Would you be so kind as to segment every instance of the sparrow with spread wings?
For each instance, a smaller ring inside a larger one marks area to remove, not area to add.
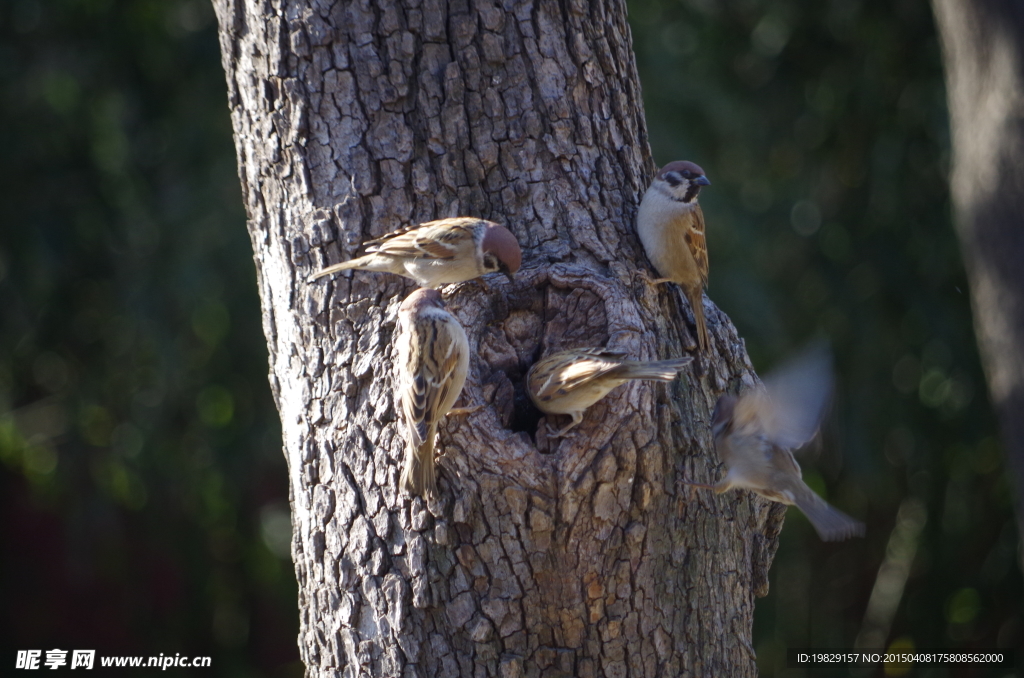
[[[829,505],[803,482],[801,468],[790,451],[808,443],[817,432],[832,391],[831,357],[827,349],[822,346],[811,349],[778,369],[763,380],[763,388],[749,391],[739,396],[721,395],[714,411],[712,425],[717,451],[727,470],[725,477],[715,485],[688,484],[708,488],[720,493],[736,488],[749,490],[770,500],[799,507],[824,541],[834,541],[864,535],[864,525]]]

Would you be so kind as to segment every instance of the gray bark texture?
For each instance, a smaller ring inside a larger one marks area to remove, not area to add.
[[[992,401],[999,416],[1010,475],[1016,487],[1015,508],[1019,527],[1024,535],[1024,6],[1012,0],[932,0],[942,43],[951,123],[953,160],[950,184],[957,226],[970,283],[976,334]]]
[[[724,314],[707,305],[714,353],[667,386],[634,381],[591,408],[573,435],[553,441],[522,390],[526,370],[541,356],[562,348],[606,345],[643,359],[676,357],[693,350],[692,318],[676,287],[647,285],[636,272],[649,268],[632,225],[638,202],[653,173],[625,7],[621,0],[269,0],[215,0],[241,179],[258,275],[271,368],[270,381],[280,414],[290,477],[303,658],[310,676],[752,676],[757,672],[750,638],[755,594],[763,595],[785,508],[741,492],[720,496],[676,484],[683,477],[708,482],[720,473],[710,434],[710,411],[719,394],[754,379],[742,342]],[[524,265],[513,283],[491,277],[444,289],[447,305],[466,328],[474,356],[460,406],[485,406],[471,416],[447,418],[439,433],[439,500],[408,499],[396,490],[405,441],[392,389],[396,312],[414,283],[391,275],[358,272],[307,285],[310,272],[355,255],[361,242],[407,225],[456,214],[485,217],[509,226],[524,248]]]

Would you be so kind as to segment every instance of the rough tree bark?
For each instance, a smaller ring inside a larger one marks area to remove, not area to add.
[[[709,305],[715,355],[668,387],[637,383],[622,388],[591,409],[573,436],[550,442],[521,388],[526,369],[541,355],[569,346],[613,346],[640,358],[667,358],[694,349],[689,313],[669,285],[654,290],[635,275],[647,265],[632,226],[638,200],[653,172],[624,3],[619,0],[268,0],[215,0],[234,131],[270,354],[271,384],[281,416],[290,477],[303,658],[311,676],[750,676],[757,672],[750,640],[754,594],[764,594],[784,510],[743,492],[721,497],[677,488],[677,478],[711,479],[718,469],[709,431],[709,411],[721,391],[753,378],[745,351],[729,320]],[[360,272],[309,285],[304,278],[320,266],[353,256],[362,241],[411,223],[453,215],[477,215],[509,225],[524,247],[525,263],[514,283],[490,279],[445,290],[447,303],[464,325],[475,353],[462,403],[486,407],[441,426],[440,501],[408,500],[396,491],[404,440],[391,390],[395,311],[413,284],[393,276]]]
[[[1015,509],[1020,530],[1024,535],[1024,7],[1011,0],[932,0],[942,44],[951,122],[953,161],[950,182],[957,227],[969,277],[976,333],[992,400],[1000,420],[1009,473],[1016,487]]]

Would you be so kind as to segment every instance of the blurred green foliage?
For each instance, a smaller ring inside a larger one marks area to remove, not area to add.
[[[0,587],[5,648],[96,648],[102,653],[210,653],[217,675],[286,675],[296,671],[297,618],[279,426],[266,383],[266,353],[241,202],[212,11],[204,0],[13,0],[0,5],[0,216],[0,506],[3,512]],[[878,599],[893,606],[888,641],[904,647],[988,646],[1022,644],[1021,577],[1014,560],[1018,544],[995,426],[979,369],[962,266],[949,216],[947,124],[939,49],[928,5],[922,1],[631,0],[630,13],[654,152],[659,163],[686,157],[701,164],[714,184],[702,193],[712,263],[710,295],[738,324],[758,369],[768,369],[815,335],[827,335],[836,350],[840,392],[823,441],[804,458],[808,483],[846,510],[868,521],[867,539],[823,545],[797,511],[788,516],[768,598],[757,601],[755,643],[763,676],[779,674],[787,646],[850,646],[861,631],[880,569],[906,579],[903,590]]]
[[[291,675],[298,669],[296,590],[288,550],[287,487],[278,420],[266,383],[267,357],[235,163],[213,11],[206,0],[16,0],[0,4],[0,220],[0,299],[0,499],[4,555],[0,565],[4,649],[97,649],[100,654],[211,654],[216,675]]]
[[[735,321],[758,370],[765,371],[815,336],[826,336],[835,348],[839,378],[837,401],[821,443],[802,458],[808,482],[837,505],[868,522],[868,538],[837,545],[821,544],[800,512],[790,510],[771,577],[771,594],[756,605],[755,644],[762,675],[779,675],[787,647],[851,647],[859,634],[879,625],[866,620],[866,607],[892,622],[886,639],[919,647],[1024,647],[1021,574],[1014,561],[1018,543],[995,421],[989,405],[973,335],[966,281],[951,220],[948,190],[949,138],[940,48],[928,3],[922,0],[731,0],[630,0],[629,11],[653,150],[658,164],[685,158],[700,163],[713,184],[700,194],[707,222],[711,267],[709,295]],[[889,583],[906,581],[903,591],[887,588],[867,605],[884,561]]]

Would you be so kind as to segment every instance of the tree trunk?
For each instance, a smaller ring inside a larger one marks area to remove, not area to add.
[[[784,510],[743,492],[720,497],[676,485],[684,477],[707,481],[718,474],[708,415],[719,393],[753,377],[742,343],[724,314],[708,308],[715,354],[668,386],[634,381],[591,408],[573,436],[551,442],[523,390],[524,373],[539,356],[567,347],[607,345],[645,359],[676,357],[694,349],[692,317],[673,286],[650,287],[635,272],[649,268],[632,226],[638,200],[653,171],[624,5],[618,0],[403,1],[215,0],[233,124],[270,354],[271,385],[281,416],[290,477],[303,658],[311,676],[748,676],[757,673],[750,639],[754,593],[764,594]],[[475,354],[461,404],[486,406],[468,417],[450,417],[440,428],[439,501],[408,500],[396,489],[405,442],[392,392],[393,335],[398,305],[414,285],[393,275],[358,272],[307,285],[306,276],[321,266],[354,256],[362,241],[412,223],[454,215],[482,216],[508,225],[523,246],[525,263],[514,283],[487,279],[445,289],[446,302],[465,327]]]
[[[1016,516],[1024,535],[1024,10],[1013,0],[932,0],[942,42],[952,134],[953,163],[950,183],[957,225],[969,279],[976,332],[990,393],[1000,420],[1010,475],[1016,487]]]

